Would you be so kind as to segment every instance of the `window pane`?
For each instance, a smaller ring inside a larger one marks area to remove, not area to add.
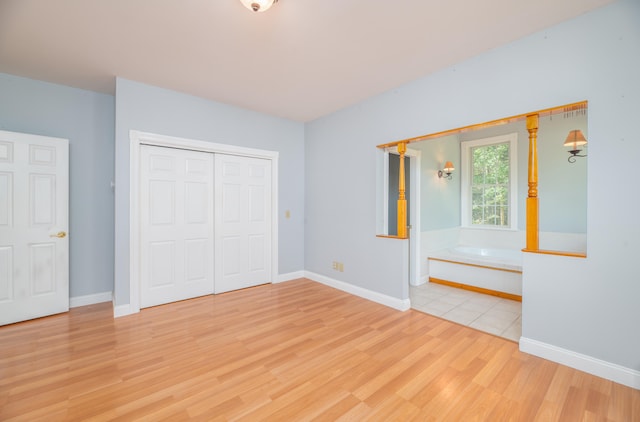
[[[483,212],[482,210],[484,206],[484,196],[482,188],[475,187],[473,188],[474,192],[472,194],[472,209],[474,213],[473,222],[475,224],[482,224],[482,220]]]
[[[472,210],[472,224],[483,224],[484,218],[483,212],[483,208],[480,206],[474,206]]]
[[[480,168],[478,167],[474,167],[473,179],[472,183],[475,185],[476,184],[480,184],[484,183],[484,174]]]
[[[496,156],[497,160],[496,167],[496,179],[497,183],[505,184],[509,182],[509,172],[510,168],[509,155],[509,145],[507,144],[496,145]]]
[[[472,169],[471,204],[472,224],[484,225],[509,226],[509,174],[510,170],[509,155],[509,143],[501,143],[471,148]]]

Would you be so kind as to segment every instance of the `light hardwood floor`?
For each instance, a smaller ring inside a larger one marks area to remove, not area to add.
[[[494,421],[576,421],[589,420],[640,421],[640,392],[518,351],[516,343],[415,311],[399,312],[304,279],[149,308],[137,314],[113,320],[111,304],[101,304],[72,309],[69,313],[0,328],[0,420],[48,421],[69,420],[266,420],[289,421],[307,420]]]

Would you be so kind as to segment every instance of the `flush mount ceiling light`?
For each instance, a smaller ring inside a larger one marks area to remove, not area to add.
[[[277,0],[240,0],[243,5],[249,9],[255,12],[263,12],[269,9],[273,5],[279,1]]]

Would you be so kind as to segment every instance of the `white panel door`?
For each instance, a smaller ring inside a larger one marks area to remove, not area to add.
[[[213,293],[214,264],[213,213],[213,154],[209,153],[143,145],[140,151],[140,187],[141,237],[140,264],[141,271],[140,290],[140,304],[142,308],[186,299]]]
[[[271,160],[216,154],[215,159],[215,189],[216,201],[215,224],[215,249],[216,267],[215,292],[218,293],[235,290],[271,282]]]
[[[69,260],[68,221],[68,140],[17,133],[0,131],[0,326],[11,323],[69,311],[69,291],[68,264]]]

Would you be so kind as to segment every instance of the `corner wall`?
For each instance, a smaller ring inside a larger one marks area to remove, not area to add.
[[[0,73],[0,129],[10,131],[64,138],[69,139],[70,166],[69,194],[70,298],[95,297],[90,302],[109,300],[113,285],[114,240],[113,229],[114,216],[113,212],[114,194],[112,189],[114,154],[114,96],[89,91]]]
[[[156,87],[118,78],[116,82],[116,123],[115,158],[116,172],[115,227],[115,306],[129,305],[129,189],[130,184],[129,163],[130,146],[129,131],[135,130],[169,136],[275,151],[279,152],[279,273],[295,273],[304,270],[304,223],[304,125],[300,123],[255,112]],[[286,210],[290,211],[290,218],[285,218]]]
[[[637,73],[640,68],[640,2],[623,0],[535,34],[375,97],[306,125],[306,192],[307,224],[305,234],[305,269],[402,299],[408,296],[401,270],[406,264],[406,254],[396,260],[401,240],[382,242],[375,238],[375,145],[584,100],[589,100],[588,215],[588,258],[580,259],[539,255],[524,262],[531,268],[525,268],[523,314],[523,337],[640,372],[640,336],[636,335],[640,318],[640,282],[634,262],[640,254],[640,227],[637,216],[640,200],[632,184],[637,178],[637,162],[640,152],[636,121],[640,110],[640,84]],[[338,253],[345,266],[345,274],[330,272],[329,263]],[[615,178],[610,177],[612,163],[616,163]]]

